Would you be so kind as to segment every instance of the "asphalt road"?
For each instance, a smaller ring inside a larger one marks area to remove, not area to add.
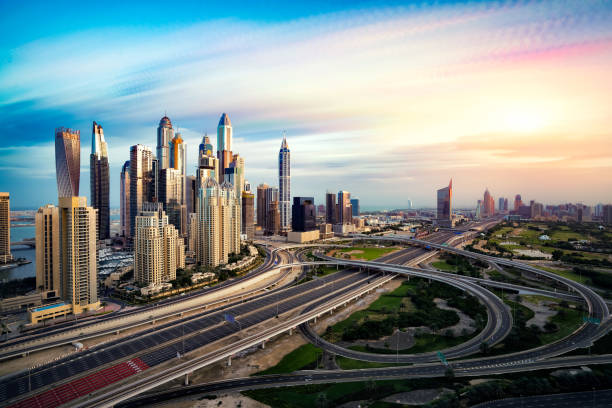
[[[612,390],[598,390],[592,391],[534,396],[526,397],[511,398],[487,402],[479,404],[473,406],[473,408],[531,408],[554,407],[563,408],[561,407],[574,408],[580,407],[589,408],[608,408],[612,407]]]
[[[316,384],[322,383],[366,381],[370,379],[382,380],[387,379],[399,379],[441,377],[446,375],[446,367],[441,364],[428,364],[411,366],[352,370],[304,371],[292,374],[257,376],[182,387],[137,397],[116,405],[116,407],[129,407],[148,406],[154,403],[192,395],[202,395],[262,388],[269,389],[280,387]],[[609,364],[612,360],[612,355],[575,358],[563,358],[531,363],[523,370],[535,370],[560,367],[576,366],[583,364]],[[459,370],[455,369],[454,374],[458,377],[467,377],[500,374],[505,371],[498,368],[485,367],[480,369],[475,365],[473,370]],[[547,407],[551,405],[541,405],[537,408]]]
[[[260,323],[275,316],[305,305],[314,300],[322,298],[334,292],[345,293],[366,282],[369,277],[364,273],[339,272],[331,275],[280,291],[276,291],[263,297],[215,313],[205,314],[179,324],[173,322],[158,328],[146,335],[139,333],[126,339],[121,339],[110,346],[82,353],[62,363],[55,362],[32,371],[31,375],[23,374],[0,383],[0,402],[27,393],[31,383],[31,389],[35,390],[107,365],[107,364],[125,359],[129,356],[136,355],[150,367],[176,357],[178,353],[182,355],[209,343],[231,335],[239,331]],[[225,322],[227,312],[235,317],[235,323]]]

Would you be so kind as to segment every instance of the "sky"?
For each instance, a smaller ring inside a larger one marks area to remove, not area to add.
[[[253,187],[263,182],[278,186],[277,160],[284,130],[291,150],[292,196],[314,196],[317,204],[324,203],[325,191],[347,190],[360,199],[362,209],[405,208],[410,198],[416,207],[435,206],[435,191],[453,179],[454,207],[473,207],[487,187],[495,198],[521,194],[524,201],[533,199],[546,203],[582,202],[589,205],[612,200],[612,1],[567,1],[305,2],[183,2],[103,2],[0,2],[0,191],[10,191],[12,208],[33,208],[57,201],[53,139],[56,126],[81,130],[81,195],[89,196],[89,159],[92,121],[102,124],[109,151],[112,208],[119,205],[119,173],[134,143],[156,147],[156,126],[166,113],[188,144],[188,173],[195,174],[197,146],[206,131],[216,147],[216,126],[223,111],[231,118],[234,133],[233,150],[245,158],[246,177]]]

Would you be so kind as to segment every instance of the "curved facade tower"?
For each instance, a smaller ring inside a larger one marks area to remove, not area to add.
[[[61,127],[55,130],[55,149],[56,171],[58,190],[58,197],[75,197],[79,195],[80,169],[80,131]]]
[[[170,167],[170,155],[169,148],[170,142],[174,136],[174,131],[170,119],[165,115],[160,121],[157,131],[157,146],[156,151],[159,169],[164,169]]]
[[[90,156],[90,183],[92,207],[98,210],[97,216],[98,236],[99,240],[110,238],[110,221],[109,198],[109,168],[107,146],[104,137],[102,126],[93,121],[92,140],[92,148]]]
[[[219,161],[219,172],[218,179],[219,183],[222,183],[224,179],[225,169],[229,167],[232,160],[232,136],[233,134],[231,122],[227,114],[223,113],[220,119],[217,130],[217,157]]]
[[[285,135],[283,135],[283,139],[279,153],[279,200],[280,222],[280,229],[285,231],[289,229],[291,225],[291,203],[290,180],[290,150],[287,143]]]

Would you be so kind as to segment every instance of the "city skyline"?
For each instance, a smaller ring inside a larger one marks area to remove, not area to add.
[[[138,143],[155,148],[156,125],[166,111],[188,146],[187,173],[195,172],[197,147],[205,131],[212,134],[220,112],[228,112],[233,121],[234,143],[240,145],[251,185],[274,181],[276,151],[281,130],[286,129],[294,155],[293,194],[314,196],[316,203],[323,203],[325,189],[346,189],[360,195],[362,208],[402,208],[409,197],[419,207],[435,207],[435,197],[423,185],[437,186],[454,177],[456,206],[472,206],[486,185],[496,197],[520,195],[548,203],[583,201],[590,204],[609,201],[612,181],[606,177],[612,163],[609,130],[610,104],[606,102],[612,86],[606,67],[612,56],[612,29],[608,23],[612,9],[607,3],[588,2],[511,4],[463,3],[419,4],[408,7],[340,4],[320,7],[318,14],[296,5],[267,16],[249,9],[238,12],[192,6],[162,16],[136,15],[136,7],[116,22],[116,14],[101,10],[93,27],[83,21],[65,26],[44,22],[39,10],[27,10],[16,5],[5,15],[7,31],[24,14],[41,23],[31,33],[21,28],[19,36],[4,35],[0,82],[5,136],[0,143],[2,190],[12,192],[14,208],[36,207],[51,202],[56,193],[48,181],[54,177],[52,155],[53,129],[63,125],[86,132],[93,120],[103,125],[109,149],[112,208],[119,207],[119,175],[130,146]],[[74,21],[79,8],[61,7],[54,13]],[[81,184],[90,178],[83,159]],[[38,193],[34,198],[25,186],[36,185]],[[157,23],[161,17],[172,21],[161,29]],[[407,190],[403,195],[394,191],[398,182]],[[173,49],[171,57],[157,50]],[[63,57],[70,46],[71,61]],[[135,26],[125,25],[127,16]]]

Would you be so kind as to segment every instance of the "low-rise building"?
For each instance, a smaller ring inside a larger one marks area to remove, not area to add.
[[[287,242],[298,243],[304,243],[309,242],[316,241],[320,239],[320,234],[319,230],[312,230],[310,231],[289,231],[287,235]]]
[[[36,324],[42,321],[50,319],[54,319],[60,317],[66,316],[73,313],[73,308],[72,304],[61,302],[53,304],[28,309],[28,316],[30,324]]]

